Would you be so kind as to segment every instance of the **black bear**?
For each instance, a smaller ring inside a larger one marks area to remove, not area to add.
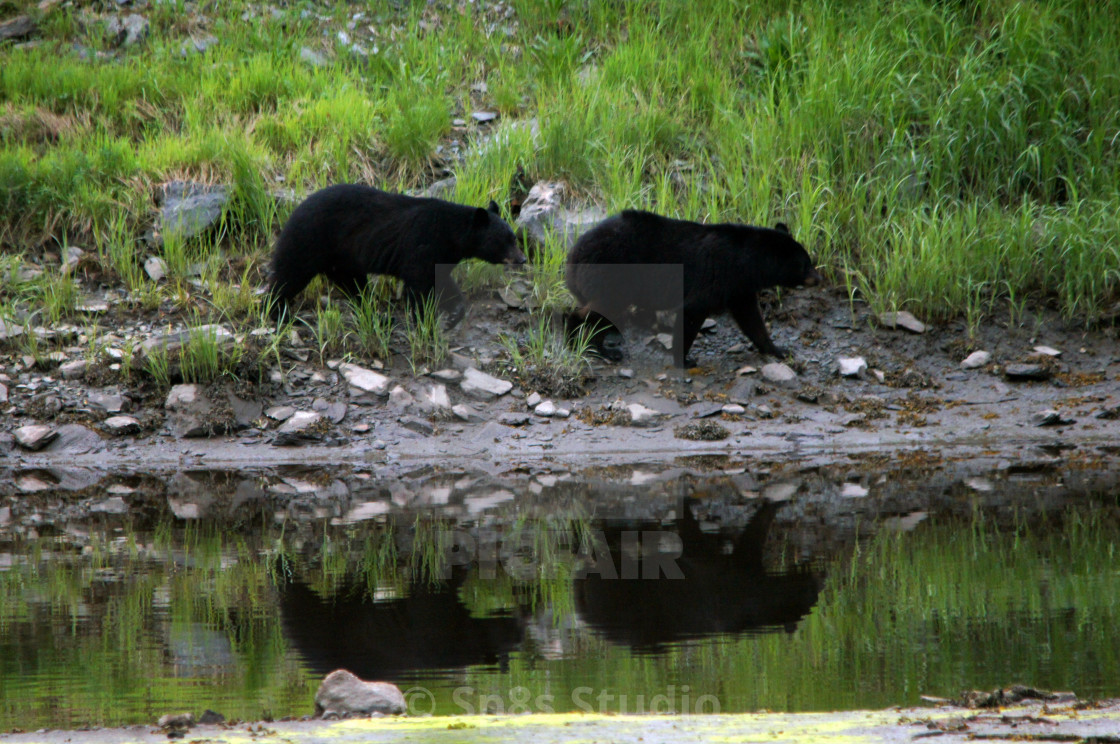
[[[580,306],[568,319],[568,334],[590,331],[592,343],[602,355],[613,361],[621,360],[621,335],[616,326],[630,321],[649,326],[658,311],[675,311],[673,353],[675,366],[685,367],[687,354],[706,317],[727,311],[760,352],[781,358],[785,353],[772,342],[759,308],[758,294],[764,287],[814,285],[822,280],[805,248],[793,238],[787,226],[780,223],[774,229],[731,223],[709,225],[663,217],[649,212],[628,210],[608,219],[580,237],[567,258],[566,285]]]
[[[270,292],[274,317],[286,313],[288,303],[320,273],[353,297],[359,294],[368,282],[368,274],[385,274],[402,280],[407,301],[416,311],[425,299],[437,293],[439,306],[451,323],[457,322],[463,314],[463,295],[449,275],[453,266],[463,259],[477,258],[496,264],[521,265],[526,260],[509,225],[501,217],[493,200],[487,209],[469,207],[431,198],[409,197],[354,183],[330,186],[310,195],[295,209],[287,221],[275,246],[270,269]]]

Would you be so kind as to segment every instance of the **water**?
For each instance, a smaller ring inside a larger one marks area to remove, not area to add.
[[[238,720],[310,715],[318,681],[336,667],[401,685],[415,713],[554,711],[682,712],[877,708],[1019,683],[1093,697],[1120,696],[1120,554],[1120,489],[1107,470],[1031,464],[981,470],[919,463],[752,473],[744,463],[721,461],[582,472],[490,475],[428,468],[391,478],[353,469],[125,474],[62,472],[11,473],[6,483],[47,482],[46,490],[0,496],[0,730],[148,723],[166,712],[213,709]]]

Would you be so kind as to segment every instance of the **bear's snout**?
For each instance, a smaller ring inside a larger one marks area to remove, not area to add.
[[[812,287],[817,285],[823,283],[823,276],[813,267],[803,281],[803,286]]]
[[[503,262],[507,265],[514,266],[520,266],[526,264],[527,262],[526,256],[520,251],[515,251],[517,252],[506,256]]]

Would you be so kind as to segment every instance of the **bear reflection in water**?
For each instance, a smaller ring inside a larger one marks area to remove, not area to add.
[[[684,500],[675,531],[659,523],[609,522],[593,525],[597,544],[586,567],[577,571],[573,583],[575,607],[582,624],[615,643],[653,652],[665,644],[704,636],[785,630],[791,633],[817,602],[820,578],[804,566],[773,573],[763,565],[764,545],[779,504],[765,502],[737,536],[704,532],[693,514],[691,500]],[[396,680],[413,672],[449,670],[478,665],[506,665],[511,651],[532,649],[525,630],[534,614],[528,605],[515,607],[505,615],[476,616],[462,603],[460,589],[477,565],[449,566],[446,582],[418,581],[410,586],[407,596],[374,602],[361,581],[342,584],[333,595],[323,596],[296,579],[281,587],[280,607],[286,637],[317,673],[345,667],[362,678]],[[633,553],[660,549],[670,551],[653,557]],[[580,643],[561,643],[569,649],[579,649]]]
[[[679,570],[677,578],[617,578],[591,573],[574,583],[575,605],[583,621],[610,640],[643,651],[653,651],[664,644],[714,635],[756,633],[778,630],[793,632],[801,619],[808,615],[817,600],[822,579],[804,565],[773,573],[764,566],[764,546],[771,524],[782,504],[765,502],[738,536],[730,541],[726,533],[704,532],[692,511],[692,500],[682,502],[682,518],[677,520],[679,556],[674,561]],[[627,533],[633,535],[634,525],[603,530],[616,567],[625,559]],[[640,543],[644,552],[658,547],[645,537],[657,533],[644,532]]]

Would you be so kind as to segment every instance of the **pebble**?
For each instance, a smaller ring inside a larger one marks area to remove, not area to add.
[[[983,367],[988,364],[991,358],[991,354],[987,351],[979,350],[971,353],[959,364],[962,369],[974,369]]]
[[[888,328],[893,328],[900,327],[915,333],[923,333],[927,330],[927,326],[910,313],[906,311],[899,311],[895,312],[888,312],[882,313],[879,317],[880,324]]]
[[[1051,372],[1047,367],[1037,364],[1027,364],[1021,363],[1007,365],[1004,369],[1004,373],[1008,380],[1023,381],[1045,381],[1051,377]]]
[[[839,375],[843,377],[860,377],[868,368],[867,363],[863,357],[846,358],[842,357],[838,359],[839,371]]]

